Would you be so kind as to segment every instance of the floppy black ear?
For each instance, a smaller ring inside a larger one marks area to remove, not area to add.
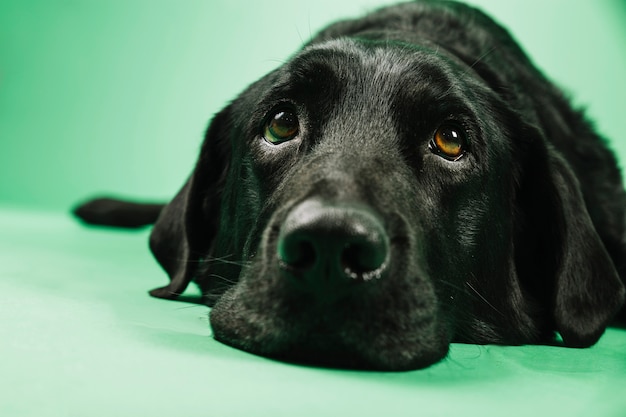
[[[196,166],[191,176],[171,202],[164,207],[159,216],[150,236],[150,247],[155,257],[169,276],[170,284],[153,290],[149,293],[155,297],[171,299],[175,298],[183,292],[193,278],[202,257],[206,257],[217,234],[220,202],[220,193],[228,168],[231,153],[229,140],[230,122],[230,106],[214,117],[206,134]]]
[[[518,245],[532,245],[532,248],[517,247],[518,274],[521,270],[520,278],[551,313],[553,324],[567,346],[576,347],[586,347],[594,344],[603,333],[608,323],[624,303],[624,287],[619,277],[614,264],[591,218],[583,196],[579,182],[570,165],[544,139],[536,129],[528,127],[524,130],[527,138],[532,136],[530,148],[526,150],[526,162],[521,174],[520,200],[525,217],[520,234],[526,237]]]
[[[557,243],[561,243],[560,259],[557,265],[553,312],[556,326],[566,345],[578,347],[585,347],[594,344],[602,334],[607,324],[624,303],[624,289],[613,262],[597,232],[587,210],[577,179],[566,163],[552,151],[549,160],[551,171],[556,215],[561,217],[557,221]]]

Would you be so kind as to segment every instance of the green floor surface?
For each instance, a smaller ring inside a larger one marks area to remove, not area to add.
[[[126,232],[83,228],[64,215],[2,209],[0,215],[0,416],[153,416],[362,416],[563,416],[626,417],[626,330],[610,329],[595,347],[583,350],[540,346],[512,347],[453,345],[448,359],[425,370],[401,373],[384,373],[331,370],[291,365],[260,358],[222,345],[211,338],[206,307],[149,298],[145,290],[164,284],[167,280],[147,250],[148,231]]]

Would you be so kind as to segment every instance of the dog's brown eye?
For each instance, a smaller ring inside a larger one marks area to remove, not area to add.
[[[464,130],[455,124],[445,124],[440,126],[435,133],[430,145],[432,151],[446,159],[453,161],[456,161],[464,155],[466,148],[466,134]]]
[[[264,136],[267,141],[274,144],[278,144],[293,139],[299,132],[299,122],[295,113],[287,110],[283,110],[274,114],[268,121],[265,128]]]

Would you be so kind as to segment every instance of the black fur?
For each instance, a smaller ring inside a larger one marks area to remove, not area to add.
[[[532,64],[505,30],[476,9],[448,1],[420,1],[382,9],[363,18],[335,23],[320,33],[288,62],[252,85],[213,119],[194,170],[188,182],[161,213],[150,238],[151,249],[172,280],[167,286],[151,291],[156,297],[177,298],[192,280],[199,284],[211,308],[210,319],[215,338],[238,348],[272,357],[340,366],[400,371],[427,366],[445,357],[450,342],[517,344],[552,342],[557,331],[565,346],[584,347],[594,344],[623,303],[626,250],[626,200],[616,159],[584,118]],[[297,120],[297,134],[280,144],[268,143],[266,128],[276,113],[287,111]],[[432,142],[442,125],[467,138],[463,154],[450,159]]]

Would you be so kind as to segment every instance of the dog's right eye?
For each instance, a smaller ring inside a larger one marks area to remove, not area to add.
[[[264,136],[267,141],[273,144],[277,144],[288,141],[296,137],[299,132],[299,121],[296,114],[292,111],[288,110],[280,110],[271,116],[268,120],[265,127]]]
[[[465,154],[467,143],[467,139],[465,131],[455,123],[445,123],[437,129],[429,146],[434,153],[450,161],[457,161]]]

